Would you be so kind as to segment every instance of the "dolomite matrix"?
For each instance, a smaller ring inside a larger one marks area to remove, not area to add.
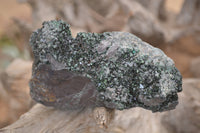
[[[153,47],[130,33],[118,32],[107,32],[99,34],[95,33],[78,33],[76,39],[71,36],[70,26],[61,20],[55,20],[51,21],[43,22],[43,27],[32,33],[30,43],[34,56],[34,61],[32,71],[32,77],[30,81],[31,96],[34,100],[47,106],[52,106],[59,109],[79,109],[87,107],[104,107],[121,110],[136,107],[142,107],[153,111],[154,112],[160,111],[158,112],[174,109],[178,102],[178,98],[177,93],[182,90],[182,76],[175,66],[173,61],[163,53],[160,49]]]

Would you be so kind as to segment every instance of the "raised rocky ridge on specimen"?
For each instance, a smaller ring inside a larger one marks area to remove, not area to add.
[[[48,106],[53,106],[60,109],[81,109],[90,106],[103,106],[108,108],[121,110],[136,107],[141,107],[152,110],[153,112],[174,109],[178,102],[177,92],[182,91],[182,78],[180,73],[175,66],[173,61],[169,58],[159,49],[153,47],[130,33],[116,32],[107,32],[99,34],[95,33],[78,33],[76,39],[71,36],[70,26],[61,20],[55,20],[51,21],[43,22],[43,27],[32,34],[30,41],[34,56],[34,60],[32,78],[30,82],[31,95],[34,100]]]

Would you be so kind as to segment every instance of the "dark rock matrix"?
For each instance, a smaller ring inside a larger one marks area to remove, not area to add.
[[[86,33],[82,32],[77,34],[76,39],[71,36],[70,26],[61,20],[51,20],[43,23],[43,27],[32,33],[30,43],[34,56],[34,61],[32,71],[32,77],[30,81],[31,96],[34,100],[47,106],[52,106],[59,109],[81,109],[87,107],[97,107],[101,106],[113,109],[121,110],[136,107],[142,107],[153,111],[154,112],[158,112],[174,109],[178,103],[178,97],[177,93],[182,90],[182,76],[175,66],[173,60],[166,56],[160,49],[153,47],[132,34],[121,32],[107,32],[98,34],[96,33]]]

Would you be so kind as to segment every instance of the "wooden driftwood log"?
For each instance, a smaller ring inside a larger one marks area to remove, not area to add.
[[[29,88],[28,83],[31,76],[31,72],[32,62],[30,61],[25,61],[20,59],[16,59],[2,72],[0,74],[0,128],[4,127],[12,123],[18,119],[20,115],[21,115],[29,110],[31,106],[31,101],[32,101],[29,95]]]
[[[62,111],[58,110],[38,104],[33,107],[30,111],[21,116],[19,120],[13,124],[0,130],[1,133],[11,133],[9,132],[18,133],[148,133],[153,133],[157,132],[168,133],[197,133],[200,129],[200,93],[200,79],[186,79],[183,83],[183,92],[179,94],[180,102],[176,109],[174,110],[163,113],[151,113],[150,111],[139,108],[134,108],[127,110],[120,111],[116,110],[115,111],[107,110],[104,108],[97,108],[94,110],[90,109],[86,109],[81,111]]]
[[[20,34],[25,42],[23,44],[27,44],[30,35],[32,31],[40,27],[43,21],[52,20],[56,18],[59,18],[65,21],[71,25],[73,30],[74,27],[80,30],[84,29],[84,31],[96,32],[100,33],[106,31],[122,31],[130,32],[136,35],[145,41],[155,46],[160,46],[170,44],[181,44],[183,43],[176,42],[185,38],[185,36],[190,36],[196,40],[196,34],[199,34],[199,20],[200,4],[199,0],[185,0],[181,9],[180,13],[177,14],[170,12],[170,9],[166,8],[166,0],[100,0],[102,1],[96,0],[60,0],[59,2],[52,0],[17,0],[20,2],[24,2],[29,4],[32,10],[32,23],[29,24],[24,22],[20,19],[14,19],[15,24],[19,27]],[[22,44],[20,41],[20,45]]]

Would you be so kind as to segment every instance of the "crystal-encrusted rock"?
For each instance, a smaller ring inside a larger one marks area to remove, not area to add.
[[[163,53],[160,49],[153,47],[130,33],[116,32],[108,32],[100,34],[94,33],[78,33],[76,38],[72,37],[69,25],[62,21],[53,20],[53,21],[44,22],[43,27],[32,34],[30,41],[34,56],[34,60],[32,78],[30,82],[31,95],[34,100],[48,106],[53,106],[60,109],[79,109],[84,107],[97,106],[103,106],[110,108],[122,110],[134,107],[141,107],[154,111],[152,112],[174,109],[178,102],[177,92],[182,91],[182,78],[180,73],[175,66],[173,61]]]

